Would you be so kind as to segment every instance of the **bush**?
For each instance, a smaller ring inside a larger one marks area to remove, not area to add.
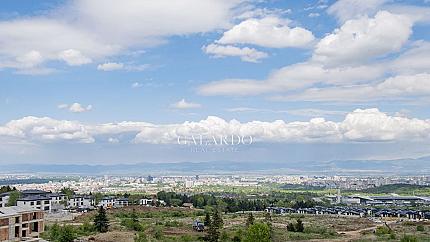
[[[295,232],[295,228],[294,224],[290,222],[291,223],[288,223],[287,227],[287,231],[294,232]]]
[[[417,224],[416,230],[421,232],[425,231],[425,227],[421,224],[419,224],[418,226]]]
[[[302,219],[297,219],[297,222],[295,226],[296,232],[303,232],[304,230],[304,226],[302,221],[300,220]]]
[[[375,233],[375,234],[379,236],[382,235],[390,234],[391,232],[391,231],[388,227],[384,226],[380,226],[376,228]]]
[[[407,234],[403,235],[403,236],[400,241],[403,242],[416,242],[418,241],[416,237],[412,235],[408,235]]]
[[[155,229],[154,236],[157,240],[161,240],[163,237],[163,232],[161,227],[159,226],[158,225]]]
[[[287,226],[287,231],[294,232],[304,232],[304,227],[303,223],[300,218],[296,220],[298,221],[296,222],[298,223],[294,224],[290,222]]]
[[[255,223],[252,225],[250,225],[248,229],[245,237],[243,241],[246,242],[270,242],[271,240],[270,229],[268,225],[264,223]]]
[[[145,233],[141,232],[139,232],[134,238],[134,242],[147,242],[149,241]]]

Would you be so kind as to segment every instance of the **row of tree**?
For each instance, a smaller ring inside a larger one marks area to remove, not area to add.
[[[246,197],[240,197],[216,196],[213,194],[196,194],[189,196],[185,194],[180,194],[173,192],[168,192],[162,191],[157,193],[157,198],[165,201],[167,206],[180,206],[184,203],[192,203],[195,208],[204,208],[208,206],[212,207],[215,206],[225,212],[252,211],[263,211],[269,206],[277,206],[282,205],[286,207],[299,208],[307,208],[322,204],[315,202],[312,198],[316,195],[312,193],[273,193],[268,196],[264,197],[250,199]]]

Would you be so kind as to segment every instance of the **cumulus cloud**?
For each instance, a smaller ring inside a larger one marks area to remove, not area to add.
[[[92,110],[92,105],[87,105],[86,107],[82,105],[79,103],[74,103],[69,105],[67,104],[59,104],[57,107],[60,109],[67,109],[71,112],[75,113],[79,113],[86,112]]]
[[[249,44],[273,48],[300,47],[306,47],[314,40],[314,36],[309,30],[299,27],[290,28],[288,25],[290,21],[273,16],[268,16],[260,19],[253,18],[245,20],[224,33],[222,37],[217,42],[221,44]]]
[[[268,57],[268,54],[264,52],[259,51],[253,48],[249,48],[247,47],[241,48],[229,45],[223,46],[224,45],[213,44],[209,44],[211,45],[204,46],[203,49],[206,54],[210,54],[217,58],[220,58],[228,56],[233,56],[240,57],[242,61],[256,63],[260,61],[260,59]]]
[[[381,11],[376,14],[374,18],[370,18],[366,16],[358,19],[348,20],[338,29],[334,30],[332,34],[326,36],[319,41],[314,52],[313,59],[322,62],[326,64],[337,65],[348,63],[357,63],[394,52],[399,51],[409,38],[412,32],[412,21],[407,17],[390,13],[386,11]]]
[[[83,55],[82,54],[81,52],[73,49],[69,49],[61,52],[60,51],[59,58],[63,60],[69,65],[73,66],[77,66],[90,63],[93,61],[91,59]]]
[[[98,70],[107,71],[111,71],[120,70],[124,68],[124,64],[123,63],[107,62],[109,63],[99,64],[97,67]]]
[[[88,132],[85,126],[76,121],[57,120],[47,117],[39,118],[30,116],[17,120],[13,120],[0,127],[0,136],[7,136],[13,138],[25,140],[30,142],[35,141],[51,142],[64,141],[71,141],[81,143],[93,143],[94,139]]]
[[[180,109],[187,109],[200,108],[201,106],[201,104],[196,103],[188,102],[184,99],[181,99],[181,100],[177,102],[170,105],[171,108]]]
[[[70,65],[78,65],[85,64],[119,54],[130,49],[138,50],[143,48],[165,43],[165,37],[179,35],[208,32],[218,29],[224,29],[229,26],[237,7],[241,4],[242,0],[211,0],[205,1],[195,0],[173,1],[165,0],[153,1],[125,0],[120,2],[113,0],[96,0],[92,1],[80,0],[74,0],[42,16],[24,16],[9,20],[0,20],[0,67],[19,69],[30,69],[27,65],[42,64],[48,61],[56,61],[61,60]],[[21,61],[17,60],[33,50],[41,54],[36,59]]]
[[[313,118],[306,122],[287,122],[280,120],[270,122],[254,121],[243,123],[236,120],[227,121],[219,117],[211,116],[204,120],[194,122],[188,121],[183,123],[158,125],[144,122],[126,122],[91,125],[85,125],[76,121],[57,120],[49,118],[26,117],[18,120],[13,120],[0,127],[0,140],[7,138],[32,142],[59,142],[64,141],[84,143],[92,143],[99,139],[106,140],[105,136],[109,137],[108,142],[116,143],[119,139],[113,137],[125,133],[133,134],[133,138],[126,142],[161,144],[176,144],[178,136],[205,135],[228,136],[232,135],[247,136],[252,136],[256,142],[284,142],[288,143],[325,142],[362,142],[409,141],[430,139],[430,120],[392,116],[375,109],[358,109],[347,114],[344,120],[339,122],[329,121],[323,118]]]

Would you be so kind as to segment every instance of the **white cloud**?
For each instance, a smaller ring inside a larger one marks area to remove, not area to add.
[[[119,139],[110,137],[108,140],[109,143],[116,144],[120,142]]]
[[[365,61],[394,52],[399,51],[408,39],[412,32],[412,21],[407,17],[390,13],[385,11],[380,11],[372,18],[364,17],[346,21],[340,28],[335,30],[332,34],[328,35],[319,41],[314,52],[313,59],[327,64],[334,65],[353,63],[358,63]]]
[[[56,106],[60,109],[64,109],[68,108],[69,105],[67,104],[60,104]]]
[[[300,47],[307,47],[314,39],[312,32],[303,28],[299,27],[290,28],[288,25],[290,21],[273,16],[269,16],[261,19],[256,19],[254,18],[245,20],[224,33],[222,37],[216,42],[222,44],[249,44],[273,48]]]
[[[403,74],[413,74],[425,72],[429,70],[430,62],[430,42],[420,41],[414,43],[412,47],[391,62],[389,67],[393,72]]]
[[[205,46],[203,47],[203,51],[204,50],[206,54],[211,54],[215,56],[213,57],[220,58],[228,56],[233,56],[240,57],[242,61],[257,63],[260,59],[268,57],[268,54],[264,52],[259,51],[253,48],[249,48],[247,47],[241,48],[233,46],[228,45],[226,46],[214,44],[209,44],[211,45]]]
[[[218,135],[227,136],[231,135],[252,136],[256,142],[282,142],[287,143],[326,142],[365,142],[402,141],[409,142],[430,139],[430,120],[422,120],[414,118],[391,116],[376,109],[358,109],[347,114],[344,120],[339,122],[328,121],[323,118],[313,118],[306,122],[287,122],[280,120],[271,122],[253,121],[242,123],[236,120],[227,121],[218,117],[211,116],[204,120],[194,122],[188,121],[183,123],[159,125],[142,122],[127,122],[92,125],[85,125],[75,121],[57,120],[49,118],[26,117],[18,120],[13,120],[0,127],[0,140],[11,139],[33,142],[57,142],[66,141],[84,143],[92,143],[99,139],[106,140],[106,136],[110,137],[109,142],[123,142],[113,136],[123,134],[133,134],[133,138],[125,142],[163,144],[176,144],[178,136],[204,135],[202,136]]]
[[[308,17],[315,18],[320,16],[320,14],[318,13],[310,13],[308,16]]]
[[[184,99],[181,99],[181,100],[177,102],[170,105],[171,108],[180,109],[187,109],[200,108],[201,106],[201,104],[196,103],[188,102]]]
[[[332,15],[336,16],[339,21],[344,22],[350,19],[371,15],[377,12],[379,7],[389,0],[338,0],[332,5],[327,9],[327,12]]]
[[[99,64],[97,67],[98,70],[107,71],[111,71],[120,70],[124,68],[124,64],[123,63],[107,62],[109,63]]]
[[[90,60],[99,61],[132,49],[136,51],[166,42],[165,38],[169,36],[208,32],[218,29],[225,29],[229,26],[237,7],[241,4],[242,0],[191,0],[177,1],[163,0],[151,1],[129,0],[120,1],[110,0],[73,0],[42,16],[28,16],[18,17],[12,20],[0,20],[0,67],[19,69],[29,68],[25,64],[16,60],[32,50],[38,52],[42,58],[38,58],[37,65],[52,61],[62,60],[72,65],[88,64]],[[71,54],[69,50],[74,50]]]
[[[131,71],[135,71],[140,72],[138,71],[143,71],[149,68],[151,66],[148,64],[138,65],[128,64],[113,62],[106,62],[108,63],[99,64],[97,67],[98,70],[103,71],[115,71],[120,70]]]
[[[198,88],[198,92],[203,95],[255,95],[276,92],[286,92],[304,88],[320,83],[333,85],[361,83],[370,80],[374,80],[382,76],[384,72],[384,68],[380,65],[348,67],[327,68],[318,63],[307,62],[296,64],[279,69],[270,74],[266,79],[261,81],[255,80],[231,79],[216,81],[203,85]]]
[[[71,112],[75,113],[79,113],[89,111],[92,109],[92,105],[83,106],[79,103],[74,103],[70,105],[66,104],[59,104],[57,107],[60,109],[67,109]]]
[[[49,142],[68,141],[82,143],[93,143],[94,141],[93,137],[89,134],[84,125],[81,124],[75,121],[57,120],[46,117],[41,118],[29,116],[18,120],[13,120],[9,122],[4,126],[0,127],[0,136],[4,135],[12,138],[25,140],[30,142],[35,141]]]
[[[430,74],[426,73],[419,73],[421,74],[407,75],[400,75],[389,78],[381,82],[374,84],[369,84],[346,86],[339,86],[320,88],[310,88],[301,93],[291,95],[274,97],[274,100],[282,101],[289,100],[316,101],[356,102],[365,102],[379,100],[410,100],[420,96],[426,96],[430,95]]]
[[[343,111],[327,110],[310,108],[300,109],[279,110],[267,109],[258,108],[242,107],[238,107],[236,108],[230,108],[225,111],[237,113],[245,113],[249,112],[254,113],[283,113],[297,116],[312,117],[330,116],[339,115],[344,115],[347,113]]]
[[[73,49],[69,49],[61,52],[60,51],[59,58],[65,61],[68,65],[73,66],[77,66],[90,63],[93,61],[91,59],[83,55],[82,54],[81,52]]]
[[[134,82],[131,86],[133,88],[138,88],[143,87],[143,84],[142,84],[138,82]]]

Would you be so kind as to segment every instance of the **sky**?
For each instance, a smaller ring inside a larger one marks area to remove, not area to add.
[[[278,162],[414,158],[430,155],[430,2],[426,0],[312,0],[307,1],[279,0],[180,0],[176,1],[106,0],[2,0],[0,6],[0,163],[83,163],[106,164],[148,162],[221,161]],[[220,145],[205,141],[232,136],[237,137],[252,137],[252,144]],[[193,137],[204,137],[205,145],[190,143]],[[178,137],[188,143],[178,143]]]

